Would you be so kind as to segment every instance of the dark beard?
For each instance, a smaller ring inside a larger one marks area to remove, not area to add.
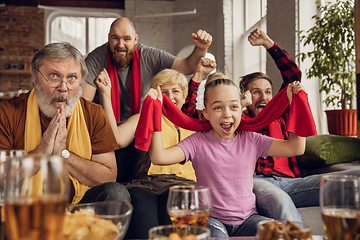
[[[127,52],[125,57],[121,57],[116,54],[113,50],[109,49],[109,45],[108,44],[108,49],[111,53],[111,61],[115,67],[120,68],[126,68],[129,64],[132,59],[133,56],[135,52],[135,46]]]
[[[248,108],[250,107],[246,107],[247,113],[250,117],[251,118],[255,117],[255,113],[250,109]]]

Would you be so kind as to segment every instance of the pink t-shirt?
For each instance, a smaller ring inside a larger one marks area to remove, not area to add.
[[[208,132],[197,132],[177,144],[184,151],[187,161],[191,159],[197,179],[197,184],[210,187],[213,204],[213,210],[211,216],[226,224],[233,224],[240,225],[251,215],[256,213],[255,196],[253,192],[253,177],[256,162],[259,157],[265,158],[273,139],[264,135],[252,132],[237,132],[236,136],[231,140],[223,140],[215,138]]]

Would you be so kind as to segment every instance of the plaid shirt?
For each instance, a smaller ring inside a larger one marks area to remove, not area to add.
[[[200,82],[198,83],[192,80],[192,79],[189,81],[188,90],[188,95],[184,104],[181,110],[187,115],[191,117],[199,119],[199,115],[197,110],[196,107],[196,101],[198,89],[200,85]]]
[[[280,71],[283,79],[283,83],[281,89],[285,88],[288,84],[294,81],[301,81],[301,72],[295,62],[293,61],[288,53],[275,43],[273,47],[267,50],[270,55],[274,59],[275,63]],[[290,177],[281,173],[280,173],[273,169],[274,163],[273,158],[269,155],[266,159],[260,158],[257,162],[255,171],[259,174],[263,174],[268,176],[275,175],[285,177]],[[288,157],[288,165],[290,169],[293,173],[295,177],[302,177],[295,157]],[[288,139],[288,135],[285,131],[286,124],[288,112],[289,108],[276,120],[281,126],[281,130],[284,136],[284,139]],[[257,131],[258,132],[265,135],[270,136],[268,127],[266,127]],[[248,112],[244,111],[244,115],[246,116]]]
[[[281,73],[283,79],[283,83],[281,89],[285,88],[288,84],[294,81],[301,81],[301,72],[297,65],[292,59],[288,53],[284,50],[276,43],[274,43],[274,46],[266,50],[270,54]],[[189,90],[187,98],[182,110],[187,115],[195,118],[199,117],[198,113],[196,109],[196,103],[197,91],[200,84],[190,80],[189,85]],[[273,169],[274,162],[272,157],[268,156],[266,159],[260,158],[256,165],[256,173],[263,174],[268,176],[275,175],[285,177],[289,177]],[[295,177],[302,177],[295,157],[288,157],[288,164],[290,169],[293,173]],[[284,139],[288,139],[288,135],[285,131],[286,124],[288,112],[288,108],[276,121],[281,125],[281,129],[284,136]],[[258,132],[265,135],[270,136],[268,127],[266,127],[257,131]],[[250,117],[247,113],[247,111],[244,111],[243,114],[245,118]]]

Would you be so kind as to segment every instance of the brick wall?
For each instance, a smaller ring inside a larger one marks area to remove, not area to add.
[[[27,66],[28,70],[35,51],[44,45],[44,10],[39,9],[36,7],[22,7],[6,6],[0,8],[0,70],[3,70],[6,63],[15,64],[21,63]],[[32,89],[32,80],[31,75],[12,75],[2,74],[0,77],[0,91],[15,91],[21,89]]]

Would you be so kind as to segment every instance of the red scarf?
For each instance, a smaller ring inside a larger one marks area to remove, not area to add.
[[[293,94],[292,102],[289,113],[288,122],[285,131],[290,132],[302,137],[305,137],[317,134],[315,124],[308,101],[307,94],[303,91],[301,91],[297,94]],[[161,131],[161,104],[159,100],[155,100],[148,96],[144,101],[142,110],[135,134],[135,146],[139,149],[147,152],[151,141],[152,133],[155,131]],[[289,103],[286,93],[286,87],[276,95],[256,117],[248,119],[242,118],[241,122],[238,128],[241,131],[253,131],[258,130],[267,126],[279,117],[285,110]],[[208,131],[212,129],[211,125],[209,121],[192,118],[181,112],[164,93],[163,96],[163,104],[162,111],[167,118],[176,125],[182,128],[194,131]]]
[[[288,162],[289,161],[287,157],[271,157],[273,158],[273,162],[274,164],[273,169],[290,177],[295,177],[294,173],[293,173],[289,167]],[[269,135],[274,138],[279,139],[284,139],[284,135],[281,128],[281,124],[278,118],[276,120],[269,124],[268,129],[269,127]]]
[[[135,46],[135,52],[132,58],[131,79],[131,115],[135,114],[140,112],[141,96],[141,78],[140,67],[139,54],[136,44]],[[120,100],[118,76],[116,67],[112,64],[110,52],[109,51],[107,61],[107,71],[111,81],[112,86],[111,91],[111,98],[112,106],[116,121],[119,122],[121,121],[120,114]]]
[[[294,133],[300,136],[298,133],[307,130],[308,134],[302,137],[305,137],[317,134],[316,127],[314,121],[309,104],[307,99],[307,95],[304,91],[300,91],[297,95],[305,99],[306,96],[306,101],[304,101],[299,105],[297,101],[296,104],[291,104],[290,107],[285,131]],[[288,158],[280,157],[273,157],[274,166],[273,169],[279,172],[291,177],[295,177],[294,173],[290,169],[288,163]],[[284,139],[283,131],[282,133],[280,123],[278,120],[273,122],[269,126],[269,132],[270,136],[276,138],[280,139]],[[293,94],[293,102],[296,95]]]

